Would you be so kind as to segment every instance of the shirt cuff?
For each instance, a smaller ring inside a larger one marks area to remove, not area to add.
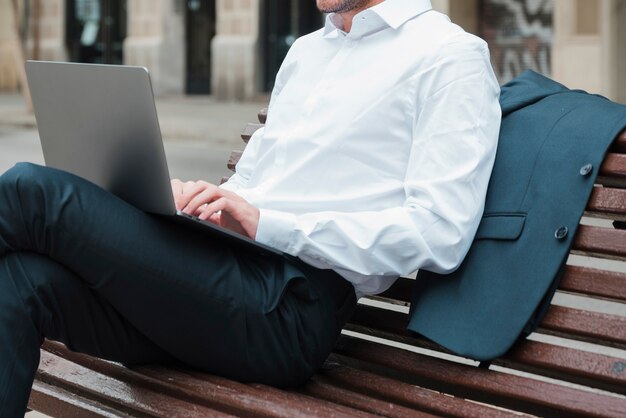
[[[260,216],[255,239],[259,242],[284,252],[291,253],[296,220],[296,215],[284,212],[267,209],[260,209]]]

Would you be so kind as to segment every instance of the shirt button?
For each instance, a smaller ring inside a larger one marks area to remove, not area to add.
[[[561,240],[565,239],[568,233],[568,228],[565,226],[561,226],[556,230],[554,235],[556,239]]]
[[[580,171],[580,175],[582,176],[586,176],[590,174],[591,173],[593,169],[593,165],[589,163],[581,167]]]

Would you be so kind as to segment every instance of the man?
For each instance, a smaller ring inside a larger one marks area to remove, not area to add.
[[[324,361],[359,296],[384,291],[400,275],[422,268],[443,273],[457,268],[468,249],[479,222],[496,147],[500,117],[497,86],[484,42],[466,33],[432,10],[428,0],[318,0],[319,9],[330,14],[323,29],[295,41],[277,76],[266,126],[253,136],[233,178],[221,188],[202,182],[172,182],[177,208],[215,222],[291,254],[284,257],[266,257],[252,253],[238,252],[197,232],[190,232],[144,213],[86,181],[64,172],[26,164],[19,165],[0,177],[0,416],[17,416],[23,413],[38,360],[39,346],[44,337],[64,342],[71,349],[130,364],[175,361],[230,378],[288,387],[304,383]]]

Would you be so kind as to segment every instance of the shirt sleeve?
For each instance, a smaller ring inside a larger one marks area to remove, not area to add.
[[[425,72],[421,73],[413,85],[416,101],[412,123],[412,145],[404,182],[405,198],[404,205],[377,211],[340,212],[317,212],[298,215],[261,208],[256,240],[296,256],[317,267],[347,270],[366,275],[394,275],[409,274],[420,268],[446,274],[458,267],[469,249],[482,215],[487,187],[494,161],[500,124],[499,87],[490,65],[488,50],[482,41],[452,43],[439,53]]]

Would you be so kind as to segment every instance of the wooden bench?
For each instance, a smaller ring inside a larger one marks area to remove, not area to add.
[[[297,390],[286,391],[256,384],[244,384],[182,368],[168,368],[156,365],[132,368],[71,352],[59,343],[45,342],[41,352],[41,362],[28,407],[53,416],[117,416],[196,417],[229,415],[294,417],[298,416],[351,417],[379,415],[397,417],[437,415],[483,417],[519,415],[626,417],[626,130],[615,141],[601,168],[599,177],[574,243],[566,270],[553,304],[537,332],[488,367],[451,355],[436,345],[404,330],[412,278],[402,278],[385,294],[362,300],[324,367],[308,384]],[[261,124],[249,124],[241,137],[246,141]],[[228,164],[232,170],[241,153],[234,152]],[[265,115],[262,111],[258,119],[264,124]]]

